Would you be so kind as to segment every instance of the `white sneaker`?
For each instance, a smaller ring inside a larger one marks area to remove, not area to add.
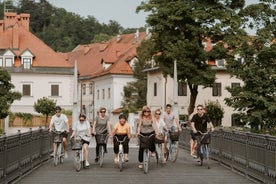
[[[49,155],[52,157],[54,157],[54,152],[53,152]]]
[[[89,167],[90,165],[88,161],[85,161],[85,167]]]
[[[68,158],[68,155],[66,151],[64,154],[64,158]]]

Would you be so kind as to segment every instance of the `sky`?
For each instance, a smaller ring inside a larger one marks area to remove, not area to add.
[[[118,22],[122,27],[127,28],[133,28],[144,27],[146,24],[146,19],[147,13],[143,12],[136,13],[136,7],[143,1],[139,0],[48,0],[49,3],[56,7],[66,9],[67,11],[75,13],[83,17],[90,15],[94,17],[101,23],[109,24],[109,20],[114,20]]]

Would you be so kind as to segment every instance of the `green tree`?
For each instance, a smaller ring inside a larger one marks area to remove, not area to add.
[[[0,68],[0,110],[1,108],[0,115],[0,119],[3,119],[7,117],[9,112],[9,109],[12,103],[16,100],[20,100],[21,98],[21,94],[18,92],[12,91],[13,88],[14,90],[14,86],[11,82],[11,77],[8,71],[2,68]]]
[[[100,43],[105,42],[111,39],[112,37],[112,36],[102,33],[98,33],[100,34],[95,35],[92,41],[92,43]]]
[[[207,101],[209,102],[205,103],[205,107],[210,118],[214,126],[218,126],[221,125],[221,121],[223,118],[224,114],[224,110],[221,105],[220,105],[218,101]]]
[[[49,115],[54,113],[55,111],[56,102],[52,99],[51,99],[44,97],[39,99],[34,103],[34,107],[35,111],[44,115],[46,115],[45,128],[48,122],[48,117]]]

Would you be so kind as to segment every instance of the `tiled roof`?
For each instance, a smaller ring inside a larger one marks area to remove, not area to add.
[[[3,23],[0,27],[0,50],[11,49],[17,56],[15,62],[15,66],[20,66],[21,64],[20,57],[19,57],[21,53],[28,49],[32,53],[35,55],[33,62],[33,67],[73,67],[72,63],[68,62],[65,57],[57,53],[29,31],[29,27],[25,26],[30,24],[23,24],[20,18],[21,14],[17,15],[14,13],[4,13],[4,20],[0,20],[0,24]],[[16,15],[16,19],[12,22],[5,17],[11,15]],[[23,14],[24,20],[26,20],[26,16],[27,14]]]
[[[118,37],[114,37],[110,40],[104,43],[95,43],[87,45],[80,45],[76,47],[73,51],[68,53],[68,58],[70,62],[74,62],[76,60],[78,64],[78,68],[80,76],[84,76],[95,77],[107,74],[109,73],[114,74],[126,74],[130,75],[133,74],[132,70],[128,63],[131,59],[137,56],[136,49],[140,44],[142,40],[146,38],[146,32],[140,33],[138,38],[135,38],[133,33],[129,34],[121,35],[119,40]],[[111,64],[108,68],[104,69],[103,64]]]

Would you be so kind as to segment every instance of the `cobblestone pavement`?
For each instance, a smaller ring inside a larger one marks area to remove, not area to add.
[[[52,160],[50,160],[30,174],[22,178],[18,183],[23,184],[38,184],[49,183],[53,184],[57,183],[62,184],[92,183],[103,184],[130,184],[134,183],[153,184],[211,184],[248,184],[253,182],[225,167],[221,166],[218,162],[211,160],[210,165],[211,169],[209,169],[205,166],[199,166],[194,158],[190,156],[187,150],[180,149],[179,156],[175,163],[168,162],[164,167],[156,163],[156,158],[151,158],[151,161],[148,174],[144,174],[142,170],[138,168],[138,148],[134,140],[130,144],[129,162],[125,164],[125,166],[122,172],[120,172],[118,167],[114,164],[113,159],[114,157],[112,147],[109,142],[108,151],[104,159],[104,164],[102,168],[94,162],[95,154],[95,143],[93,142],[89,147],[90,167],[77,172],[75,171],[73,161],[73,152],[69,150],[68,157],[64,162],[64,163],[55,167]]]

